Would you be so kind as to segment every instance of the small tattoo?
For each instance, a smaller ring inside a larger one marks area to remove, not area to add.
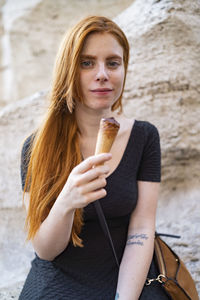
[[[132,241],[127,241],[127,245],[137,244],[138,245],[142,245],[140,246],[144,245],[144,243],[140,241],[130,242]]]
[[[134,235],[129,235],[128,237],[128,241],[130,239],[137,238],[146,239],[147,241],[148,237],[146,234],[132,234]]]
[[[144,242],[143,241],[148,239],[148,236],[145,234],[132,234],[134,235],[129,235],[127,239],[127,245],[138,245],[143,246],[144,244]]]
[[[118,300],[119,298],[119,293],[117,291],[115,298],[115,300]]]

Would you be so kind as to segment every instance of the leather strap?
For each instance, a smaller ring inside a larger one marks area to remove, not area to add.
[[[108,241],[112,251],[115,258],[116,263],[119,269],[119,262],[115,249],[110,232],[104,215],[101,205],[99,201],[100,200],[96,200],[93,204],[94,204],[96,210],[100,223],[101,226],[106,237]]]
[[[176,235],[161,233],[157,233],[156,231],[155,235],[160,236],[162,236],[174,238],[181,238],[181,236],[180,235]]]

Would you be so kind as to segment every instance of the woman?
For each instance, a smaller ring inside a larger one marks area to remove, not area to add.
[[[36,133],[25,141],[22,151],[22,182],[27,212],[28,239],[31,239],[36,255],[19,299],[71,299],[104,300],[118,299],[122,300],[147,299],[169,299],[157,282],[148,287],[144,285],[149,270],[149,277],[157,277],[157,269],[152,259],[153,253],[156,208],[160,178],[160,148],[158,130],[150,123],[126,118],[122,113],[122,95],[124,87],[129,57],[129,46],[125,35],[117,25],[107,18],[93,16],[80,21],[64,39],[57,56],[50,99],[51,103],[45,120]],[[96,140],[101,117],[114,117],[120,124],[120,129],[110,153],[94,155]],[[120,262],[120,269],[118,270],[108,243],[100,226],[93,203],[99,198],[107,220]]]

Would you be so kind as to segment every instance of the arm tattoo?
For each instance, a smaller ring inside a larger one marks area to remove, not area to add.
[[[119,293],[117,292],[115,296],[115,300],[118,300],[119,298]]]
[[[142,246],[144,245],[144,241],[148,239],[148,236],[145,234],[132,234],[134,235],[129,235],[127,239],[127,244],[125,245],[138,245]]]

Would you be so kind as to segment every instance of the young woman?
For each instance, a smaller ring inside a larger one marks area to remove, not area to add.
[[[27,215],[28,239],[31,239],[36,255],[20,296],[19,300],[36,299],[105,300],[168,299],[158,282],[145,286],[146,277],[157,277],[158,273],[153,258],[156,208],[160,178],[160,148],[158,130],[148,122],[125,118],[122,112],[122,97],[128,64],[129,52],[128,42],[122,30],[112,21],[104,17],[91,16],[80,21],[65,37],[59,50],[55,66],[54,76],[50,98],[51,102],[46,118],[40,128],[25,141],[22,151],[22,161],[21,172]],[[110,153],[94,155],[99,124],[102,117],[114,117],[120,124],[120,129]],[[120,262],[120,270],[117,266],[107,241],[102,230],[93,203],[99,198],[108,223]]]

